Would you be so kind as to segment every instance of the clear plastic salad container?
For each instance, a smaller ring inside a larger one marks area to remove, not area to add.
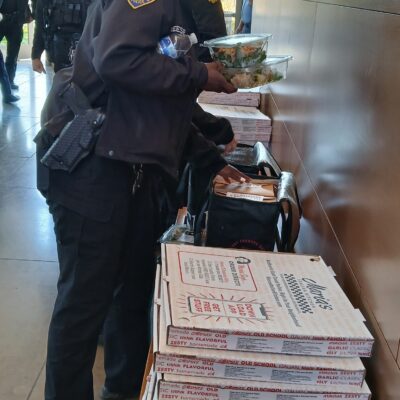
[[[227,68],[225,67],[222,73],[229,82],[239,89],[248,89],[263,86],[272,82],[278,81],[286,78],[288,66],[288,62],[294,57],[290,56],[269,56],[264,62],[259,65],[243,68]]]
[[[222,63],[225,67],[236,68],[247,67],[259,64],[265,60],[267,55],[268,40],[273,36],[269,34],[236,34],[215,39],[204,42],[204,46],[208,47],[214,60]]]

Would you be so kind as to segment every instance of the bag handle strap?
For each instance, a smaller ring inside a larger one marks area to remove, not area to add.
[[[205,202],[199,214],[196,218],[194,226],[194,245],[197,246],[202,246],[202,237],[203,227],[205,226],[206,222],[206,214],[208,210],[210,202],[210,195]]]
[[[300,228],[301,208],[293,174],[286,172],[282,172],[280,186],[278,190],[278,199],[281,205],[282,226],[281,251],[292,252],[294,251],[294,246],[298,237]]]

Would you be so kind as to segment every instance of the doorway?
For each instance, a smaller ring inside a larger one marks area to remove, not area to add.
[[[223,7],[224,11],[227,30],[228,35],[230,35],[234,33],[236,28],[237,23],[237,19],[238,11],[238,6],[240,11],[240,9],[242,2],[242,0],[221,0],[222,2]]]

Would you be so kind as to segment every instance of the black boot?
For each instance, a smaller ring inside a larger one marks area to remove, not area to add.
[[[21,99],[20,98],[20,97],[12,94],[8,96],[3,96],[3,102],[6,103],[13,103]]]
[[[5,68],[3,56],[0,50],[0,81],[1,91],[3,95],[3,102],[6,103],[12,103],[17,101],[21,98],[18,96],[13,95],[11,90],[11,86],[6,68]]]

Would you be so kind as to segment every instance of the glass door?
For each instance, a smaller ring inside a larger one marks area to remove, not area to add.
[[[237,3],[241,0],[221,0],[223,6],[228,35],[233,34],[235,30],[236,26],[236,21]]]
[[[23,29],[24,34],[19,55],[19,59],[30,59],[31,57],[31,50],[33,39],[34,26],[34,22],[29,23],[31,24],[24,24]]]

